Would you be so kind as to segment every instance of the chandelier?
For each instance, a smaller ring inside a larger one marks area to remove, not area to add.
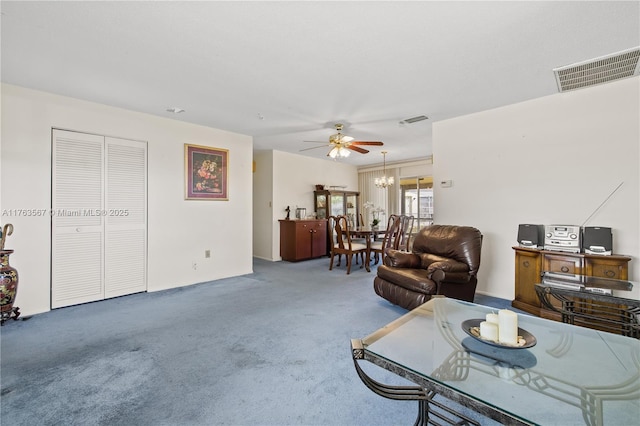
[[[334,159],[338,157],[342,158],[346,158],[350,155],[350,151],[346,148],[340,144],[339,145],[335,145],[329,153],[328,156]]]
[[[386,174],[386,155],[387,151],[382,151],[383,157],[383,176],[380,178],[375,178],[374,181],[375,186],[379,188],[383,188],[383,189],[393,185],[394,183],[394,177],[387,177]]]

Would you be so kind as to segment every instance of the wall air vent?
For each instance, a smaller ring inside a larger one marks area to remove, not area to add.
[[[421,116],[418,116],[402,120],[403,123],[408,123],[410,124],[428,119],[428,117],[424,115],[419,115]]]
[[[634,48],[582,62],[553,69],[559,91],[563,92],[591,86],[629,77],[636,75],[640,75],[640,47]]]

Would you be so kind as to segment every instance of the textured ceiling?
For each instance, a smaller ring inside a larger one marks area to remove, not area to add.
[[[504,2],[444,2],[420,1],[398,2],[265,1],[129,2],[21,2],[1,1],[2,78],[3,82],[254,136],[254,150],[274,149],[326,159],[327,148],[299,151],[316,145],[303,141],[328,141],[336,122],[345,123],[344,133],[360,140],[381,140],[386,144],[365,155],[354,153],[343,162],[356,165],[381,164],[381,151],[387,150],[387,163],[430,156],[432,122],[558,93],[552,69],[640,45],[640,3],[636,1]],[[400,126],[400,120],[426,114],[430,120]],[[165,111],[174,105],[187,111],[176,116]]]

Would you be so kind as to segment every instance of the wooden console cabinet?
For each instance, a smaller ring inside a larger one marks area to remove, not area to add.
[[[535,289],[535,284],[541,282],[542,272],[554,272],[584,275],[625,280],[628,280],[628,263],[632,258],[621,255],[593,255],[581,253],[574,253],[525,248],[519,247],[512,247],[515,251],[515,298],[512,302],[513,307],[538,316],[555,317],[548,312],[542,312],[541,305]]]
[[[296,261],[314,258],[327,255],[327,220],[321,219],[316,220],[279,220],[280,224],[280,255],[284,261]]]

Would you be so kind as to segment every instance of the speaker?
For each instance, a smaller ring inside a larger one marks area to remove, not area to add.
[[[542,248],[544,244],[544,225],[528,224],[520,224],[518,230],[518,234],[517,238],[518,242],[521,247],[536,248]]]
[[[592,254],[612,255],[612,232],[611,228],[605,227],[584,227],[583,230],[582,246],[584,253]]]

